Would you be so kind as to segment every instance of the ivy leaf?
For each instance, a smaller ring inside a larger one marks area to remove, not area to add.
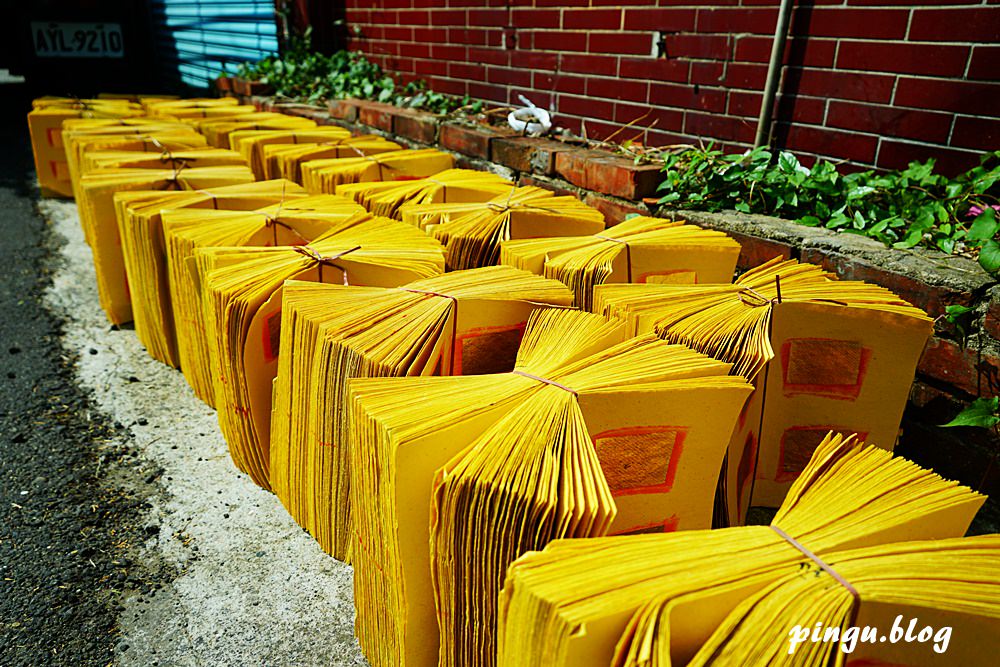
[[[985,271],[991,274],[996,274],[1000,269],[1000,243],[990,238],[983,246],[980,251],[979,258],[979,263]]]
[[[954,322],[955,319],[972,311],[973,307],[966,306],[959,304],[952,304],[945,307],[946,317],[950,322]]]
[[[866,221],[864,217],[861,212],[856,210],[853,216],[853,227],[858,230],[864,229],[866,225]]]
[[[902,241],[897,242],[893,244],[893,247],[899,249],[907,249],[916,246],[922,238],[923,234],[923,230],[918,228],[911,227]]]
[[[964,409],[951,421],[942,425],[943,427],[972,426],[987,428],[991,428],[1000,422],[1000,396],[990,398],[979,398]]]
[[[1000,229],[1000,223],[996,219],[996,213],[993,208],[988,207],[976,217],[969,229],[966,236],[967,240],[974,241],[986,241],[993,238]]]
[[[745,213],[750,213],[751,209],[748,203],[744,201],[740,201],[735,204],[735,210]]]

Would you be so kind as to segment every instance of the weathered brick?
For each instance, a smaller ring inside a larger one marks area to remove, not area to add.
[[[654,193],[662,179],[658,165],[636,165],[632,160],[615,156],[607,156],[587,161],[585,169],[585,187],[600,193],[612,195],[632,200],[637,200]]]
[[[826,124],[833,127],[927,141],[946,142],[951,128],[953,115],[926,111],[835,100],[830,100]]]
[[[1000,341],[1000,288],[994,288],[992,297],[987,307],[987,310],[983,320],[983,327],[986,333],[995,340]]]
[[[981,153],[975,150],[954,149],[919,143],[911,143],[887,138],[883,138],[880,144],[877,165],[881,169],[905,169],[911,161],[925,161],[932,156],[936,161],[936,170],[946,175],[954,176],[979,164]]]
[[[876,284],[891,290],[897,295],[934,317],[944,314],[946,305],[971,305],[973,296],[970,292],[961,292],[947,287],[929,284],[911,277],[885,269],[858,258],[831,252],[821,248],[802,248],[801,261],[816,264],[846,280],[859,280]]]
[[[607,227],[613,226],[623,221],[630,214],[649,215],[649,210],[643,205],[624,201],[590,192],[584,196],[584,203],[600,211],[604,215]]]
[[[607,153],[591,150],[579,149],[560,152],[556,155],[555,168],[556,173],[571,184],[586,188],[587,182],[586,164],[590,161],[605,157]]]
[[[517,182],[518,186],[531,186],[543,188],[551,191],[558,196],[579,196],[578,192],[570,186],[564,182],[525,173],[520,176]]]
[[[572,150],[571,146],[561,142],[543,138],[527,137],[496,137],[491,144],[491,160],[497,162],[520,172],[538,173],[546,175],[550,175],[555,173],[556,154],[568,150]]]
[[[311,119],[321,123],[325,121],[329,114],[325,108],[320,106],[294,103],[285,103],[283,104],[274,104],[272,110],[283,114]]]
[[[934,9],[919,8],[914,10],[908,39],[923,41],[954,41],[995,43],[1000,40],[1000,6],[990,7]]]
[[[985,147],[1000,145],[1000,119],[992,118],[980,118],[957,116],[952,134],[952,145],[974,149],[981,149]]]
[[[741,251],[737,261],[737,269],[742,272],[757,267],[774,258],[790,259],[794,256],[795,250],[791,245],[778,241],[739,233],[726,230],[726,234],[741,244]]]
[[[967,347],[963,348],[957,342],[932,336],[918,364],[918,373],[934,380],[945,383],[972,396],[982,395],[986,396],[995,395],[1000,387],[1000,358],[992,354]]]
[[[391,132],[393,128],[393,116],[396,108],[390,105],[375,102],[365,101],[359,101],[358,121],[363,124],[380,129],[387,132]]]
[[[969,81],[900,77],[893,100],[896,105],[939,110],[948,110],[965,114],[990,116],[996,112],[996,101],[1000,95],[1000,84],[993,82],[973,82]]]
[[[359,100],[348,99],[342,100],[330,100],[328,103],[328,111],[331,117],[352,123],[358,121],[359,105]]]
[[[438,125],[436,117],[430,114],[421,113],[405,110],[400,110],[393,115],[393,133],[424,144],[431,145],[436,142]]]
[[[440,126],[439,141],[442,147],[470,156],[483,159],[489,159],[490,153],[490,143],[496,136],[510,136],[511,132],[505,132],[498,129],[488,128],[484,126],[471,127],[454,123],[445,123]]]

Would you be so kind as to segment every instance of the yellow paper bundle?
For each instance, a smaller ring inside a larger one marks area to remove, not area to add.
[[[468,375],[510,371],[530,312],[550,304],[568,306],[572,297],[562,284],[507,267],[493,267],[445,274],[392,289],[300,283],[286,283],[282,311],[282,337],[271,429],[270,470],[271,487],[292,516],[317,539],[325,551],[347,561],[350,545],[349,467],[346,424],[349,406],[345,401],[349,378],[431,375]]]
[[[381,153],[375,156],[361,155],[323,159],[314,159],[301,165],[302,183],[307,190],[313,193],[334,193],[339,185],[378,181],[392,181],[428,177],[452,168],[455,160],[450,154],[431,148],[414,150],[400,150]]]
[[[509,193],[514,184],[497,174],[461,169],[449,169],[427,178],[412,180],[355,183],[337,186],[336,193],[355,199],[375,215],[401,219],[400,208],[407,204],[485,202],[500,195]]]
[[[303,129],[316,127],[315,121],[306,118],[269,112],[259,112],[226,118],[210,118],[190,121],[206,138],[210,145],[220,148],[230,148],[229,136],[233,131],[248,130],[262,130]]]
[[[243,248],[238,261],[224,259],[233,249],[200,248],[195,254],[202,272],[206,326],[220,424],[235,464],[261,486],[268,488],[269,451],[272,384],[277,371],[280,330],[281,284],[288,279],[369,286],[394,287],[443,272],[443,258],[440,244],[412,227],[396,221],[377,218],[326,235],[308,245],[289,248]]]
[[[471,446],[438,470],[432,514],[431,561],[441,642],[439,665],[491,665],[496,652],[496,608],[507,566],[526,551],[541,549],[552,539],[709,528],[712,522],[714,489],[734,424],[751,387],[744,379],[727,375],[728,365],[651,336],[635,338],[554,374],[558,380],[542,379],[543,387],[486,430]]]
[[[192,123],[205,119],[213,119],[234,118],[259,112],[253,105],[241,105],[233,98],[218,98],[218,100],[226,100],[227,104],[206,104],[205,101],[195,102],[184,100],[168,101],[147,105],[148,114],[153,117],[182,121]],[[209,100],[215,103],[217,100]]]
[[[728,375],[729,366],[651,336],[623,341],[621,326],[582,312],[549,310],[532,313],[514,372],[500,375],[353,380],[349,389],[354,402],[350,445],[351,503],[357,534],[353,555],[359,639],[372,664],[437,664],[438,651],[431,568],[436,567],[444,665],[477,652],[491,631],[487,623],[503,574],[502,566],[528,546],[557,537],[709,526],[712,517],[712,493],[733,424],[750,386]],[[693,404],[712,406],[711,419]],[[429,560],[428,541],[433,539],[435,561]],[[462,513],[485,511],[477,520]],[[432,481],[438,496],[431,507]],[[452,590],[452,579],[463,580]]]
[[[80,98],[57,96],[43,96],[32,100],[32,109],[60,108],[83,111],[92,111],[100,107],[112,109],[126,108],[135,111],[141,111],[142,107],[131,100],[110,98],[100,95],[96,98]]]
[[[215,108],[249,106],[252,111],[256,109],[250,105],[241,105],[236,98],[228,97],[221,97],[217,98],[188,98],[151,100],[144,105],[150,116],[168,116],[188,110],[215,109]]]
[[[689,664],[693,667],[708,665],[785,664],[798,667],[838,664],[841,659],[852,665],[927,665],[940,664],[993,666],[1000,651],[1000,534],[976,537],[893,544],[835,553],[824,561],[844,584],[815,564],[787,575],[738,604]],[[622,664],[670,664],[655,660]]]
[[[236,130],[229,133],[230,148],[239,151],[244,157],[258,179],[269,178],[265,172],[264,155],[264,146],[284,146],[328,141],[335,142],[350,139],[350,131],[337,126],[318,126],[313,128],[304,129],[258,130],[250,129]]]
[[[111,119],[143,115],[142,108],[123,101],[106,100],[73,100],[65,98],[42,98],[33,101],[33,109],[27,116],[35,166],[43,196],[55,196],[68,197],[73,196],[62,136],[63,121],[82,118]]]
[[[574,197],[557,197],[550,191],[532,186],[519,188],[512,186],[507,192],[482,203],[454,204],[408,204],[399,212],[402,219],[418,225],[440,240],[446,246],[446,263],[451,270],[496,265],[500,255],[500,244],[505,240],[542,237],[573,236],[600,232],[605,226],[603,214]]]
[[[519,399],[540,389],[540,383],[516,372],[499,375],[357,379],[349,383],[350,421],[350,504],[356,530],[351,549],[355,575],[356,632],[369,662],[374,665],[437,664],[437,636],[429,558],[431,487],[436,470],[474,441],[487,427],[515,407]],[[516,360],[515,371],[547,377],[553,369],[623,341],[623,324],[580,311],[551,309],[537,312],[529,320]]]
[[[634,217],[607,230],[587,237],[529,238],[501,243],[499,262],[560,280],[574,291],[577,305],[588,310],[592,308],[594,286],[607,283],[663,283],[682,284],[723,283],[732,280],[741,245],[723,233],[677,222],[647,217]]]
[[[253,175],[246,166],[201,167],[186,169],[179,167],[171,169],[100,169],[81,177],[77,201],[81,223],[92,250],[101,304],[111,323],[120,324],[132,320],[131,306],[114,201],[114,193],[132,190],[195,190],[253,182]]]
[[[904,541],[950,538],[962,535],[986,498],[885,451],[838,435],[826,438],[792,488],[772,524],[720,530],[554,541],[541,551],[523,555],[508,570],[498,614],[498,664],[504,667],[534,667],[687,664],[734,608],[751,595],[783,577],[815,566],[812,560],[781,535],[787,535],[825,560],[833,551]],[[775,664],[749,660],[741,664]]]
[[[68,173],[71,181],[74,196],[78,196],[79,179],[86,170],[84,156],[92,152],[106,151],[155,151],[160,154],[166,151],[195,149],[208,147],[204,137],[189,127],[175,123],[161,122],[134,123],[109,125],[101,123],[67,121],[64,125],[63,140]]]
[[[210,367],[210,342],[207,338],[200,277],[195,267],[195,253],[199,248],[222,247],[263,247],[297,245],[310,242],[332,231],[345,229],[369,218],[365,211],[353,203],[332,195],[301,197],[297,191],[294,197],[283,195],[255,211],[173,210],[165,211],[162,217],[173,318],[177,325],[177,348],[182,370],[197,396],[210,405],[215,405],[215,390]]]
[[[174,367],[180,365],[181,358],[176,343],[171,293],[169,288],[166,250],[161,213],[167,209],[188,209],[201,210],[203,215],[211,214],[205,209],[232,210],[250,210],[265,207],[286,200],[290,203],[306,194],[300,187],[285,181],[269,181],[197,191],[137,191],[116,193],[114,198],[117,219],[137,336],[154,358]]]
[[[854,281],[839,281],[816,266],[777,259],[744,274],[732,285],[605,285],[595,288],[595,311],[628,319],[633,332],[654,331],[668,341],[681,343],[734,365],[733,372],[751,380],[757,388],[741,417],[730,448],[723,490],[728,523],[740,525],[750,504],[777,507],[816,446],[829,430],[858,434],[888,449],[893,447],[918,360],[933,326],[930,318],[885,288]]]
[[[314,160],[375,155],[401,150],[401,146],[382,137],[374,135],[362,135],[341,140],[332,140],[294,145],[282,144],[264,146],[263,157],[265,173],[271,178],[281,177],[301,183],[303,179],[302,172],[302,165]]]
[[[153,150],[90,150],[83,155],[81,174],[85,174],[95,169],[153,168],[158,169],[180,167],[188,168],[214,166],[246,166],[246,162],[242,155],[236,151],[212,148],[175,149],[167,147],[160,142],[144,142],[143,146],[151,145]],[[160,148],[156,143],[161,143]]]

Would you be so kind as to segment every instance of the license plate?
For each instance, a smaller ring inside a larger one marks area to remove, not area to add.
[[[32,22],[31,26],[36,57],[85,58],[124,58],[122,33],[120,23]]]

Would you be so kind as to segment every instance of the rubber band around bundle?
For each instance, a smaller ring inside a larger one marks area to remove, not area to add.
[[[293,251],[297,252],[317,262],[318,268],[318,282],[323,282],[322,277],[322,268],[325,264],[331,266],[341,271],[343,275],[343,284],[348,287],[349,284],[347,270],[344,268],[335,264],[335,261],[348,254],[361,249],[360,245],[334,254],[329,256],[324,256],[309,245],[304,244],[291,247]]]
[[[458,318],[458,301],[457,297],[450,295],[431,291],[401,287],[400,290],[417,294],[449,299],[453,302],[452,337],[451,353],[450,358],[449,373],[454,374],[455,362],[458,344],[457,328]]]
[[[579,395],[577,391],[567,386],[552,380],[521,371],[515,370],[511,373],[524,377],[535,380],[542,383],[557,387],[574,395],[575,397]]]
[[[627,275],[626,283],[632,283],[632,265],[630,245],[625,241],[611,237],[598,234],[594,237],[604,240],[624,245],[626,253]]]
[[[852,599],[851,621],[849,625],[853,625],[861,602],[861,596],[854,586],[817,555],[785,532],[780,528],[774,525],[768,527],[789,544],[814,562],[820,569],[828,574],[851,594]]]

